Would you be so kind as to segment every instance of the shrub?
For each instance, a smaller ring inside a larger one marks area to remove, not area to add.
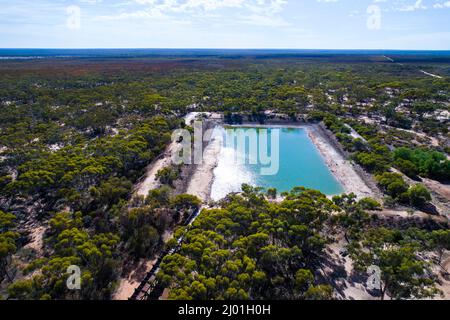
[[[413,177],[420,174],[422,176],[438,180],[445,181],[450,179],[450,162],[444,154],[439,152],[423,149],[419,149],[399,148],[394,151],[394,159],[398,168],[407,175]]]
[[[401,194],[405,193],[408,189],[408,186],[404,180],[401,174],[394,173],[390,173],[386,172],[386,173],[376,176],[376,179],[378,183],[386,193],[390,196],[395,199],[399,198]]]
[[[412,206],[420,207],[432,200],[431,194],[430,194],[429,190],[422,185],[418,184],[416,185],[411,187],[408,191],[408,197],[410,202]]]
[[[369,198],[364,198],[360,200],[358,204],[363,210],[373,210],[371,211],[377,210],[381,210],[381,204],[377,201],[375,199]]]

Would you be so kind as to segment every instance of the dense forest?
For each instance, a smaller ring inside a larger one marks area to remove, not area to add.
[[[367,212],[383,206],[402,206],[435,214],[437,209],[431,204],[434,194],[422,182],[423,178],[446,184],[450,179],[450,141],[449,128],[450,96],[450,63],[443,61],[411,60],[401,65],[376,57],[343,58],[329,57],[253,57],[205,58],[188,57],[184,58],[76,59],[45,59],[37,61],[0,61],[0,96],[0,297],[12,299],[110,299],[117,287],[117,281],[129,260],[151,259],[165,247],[164,234],[168,229],[187,234],[181,250],[165,259],[158,280],[170,289],[172,299],[261,299],[273,297],[292,299],[333,299],[334,286],[316,269],[326,259],[325,248],[332,240],[332,232],[344,232],[349,241],[348,252],[361,269],[376,262],[386,270],[386,287],[380,295],[401,299],[433,296],[438,293],[436,279],[427,264],[417,258],[419,254],[448,250],[450,246],[448,225],[401,229],[375,225]],[[350,158],[372,175],[386,197],[381,205],[369,199],[361,202],[345,198],[330,200],[316,191],[294,190],[280,203],[274,203],[260,191],[248,187],[242,195],[232,195],[214,208],[204,211],[190,230],[179,228],[190,213],[202,204],[194,197],[174,192],[172,182],[177,176],[168,171],[158,174],[165,185],[143,198],[133,197],[133,188],[145,172],[146,166],[164,152],[174,129],[186,126],[181,119],[189,111],[223,112],[227,122],[254,121],[263,123],[279,116],[293,122],[322,122],[334,134]],[[66,268],[78,264],[82,270],[82,291],[71,291],[66,288]],[[417,70],[441,73],[442,78],[429,77]],[[37,229],[42,231],[42,244],[33,243]]]
[[[383,299],[387,295],[395,299],[425,298],[437,296],[439,292],[435,285],[437,279],[430,266],[418,257],[417,252],[440,251],[449,244],[450,230],[434,225],[435,231],[410,227],[403,229],[397,229],[384,225],[376,226],[374,219],[365,212],[368,203],[367,199],[358,202],[351,196],[334,197],[333,202],[320,192],[298,188],[291,191],[281,203],[270,202],[262,191],[245,185],[242,194],[230,196],[220,204],[220,208],[205,211],[188,231],[179,253],[166,257],[159,275],[159,281],[171,289],[169,298],[186,300],[232,299],[285,299],[326,300],[332,298],[334,289],[320,269],[330,260],[325,250],[340,230],[345,229],[349,240],[348,250],[361,271],[372,265],[378,265],[382,270],[385,284],[377,294]],[[347,277],[341,274],[334,277]]]

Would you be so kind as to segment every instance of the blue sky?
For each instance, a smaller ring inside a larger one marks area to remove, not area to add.
[[[324,49],[405,49],[450,50],[450,0],[50,0],[0,0],[0,48],[263,48]]]

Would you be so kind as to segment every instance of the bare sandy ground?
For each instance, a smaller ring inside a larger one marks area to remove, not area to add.
[[[444,296],[441,298],[444,300],[450,300],[450,251],[446,251],[443,257],[441,265],[440,274],[440,279],[442,283],[437,287],[442,291]]]
[[[146,174],[145,179],[136,186],[136,193],[137,195],[146,197],[148,195],[149,191],[157,188],[161,185],[159,181],[156,177],[157,173],[162,169],[171,165],[172,155],[177,149],[177,142],[172,142],[166,150],[162,158],[159,159],[149,165],[146,170]]]
[[[335,289],[336,298],[339,300],[380,300],[368,292],[367,288],[367,284],[364,278],[353,277],[354,271],[353,261],[348,255],[344,257],[341,253],[346,247],[347,242],[340,235],[333,244],[328,245],[327,250],[330,260],[335,265],[327,266],[321,270],[328,276]],[[341,277],[337,277],[332,275],[337,269],[341,269]]]
[[[354,262],[348,255],[344,257],[340,254],[346,247],[347,243],[341,235],[333,243],[327,246],[327,251],[330,260],[335,265],[326,266],[320,270],[330,279],[335,289],[336,298],[340,300],[380,300],[380,298],[373,295],[367,288],[367,277],[358,276],[354,269]],[[442,291],[443,296],[437,295],[432,300],[450,300],[450,251],[446,251],[443,256],[441,264],[433,264],[432,269],[434,273],[438,276],[439,280],[437,288]],[[333,276],[337,269],[343,270],[340,277]],[[389,295],[384,298],[389,301]]]
[[[413,131],[415,130],[410,130],[401,128],[393,127],[389,127],[400,131],[402,131],[407,132],[415,135],[418,137],[425,139],[429,139],[433,147],[439,147],[440,145],[440,143],[438,139],[434,137],[428,135],[424,133]]]
[[[135,191],[135,195],[147,197],[149,191],[157,188],[161,186],[161,185],[156,176],[159,171],[164,168],[170,166],[172,154],[177,150],[177,142],[172,142],[167,148],[164,154],[160,158],[148,165],[146,171],[145,178],[136,186]],[[185,121],[186,125],[190,125],[200,113],[198,112],[192,112],[185,116]]]
[[[424,184],[429,188],[440,195],[444,198],[450,201],[450,185],[440,183],[440,182],[434,180],[423,178],[422,179]]]
[[[351,161],[345,159],[343,155],[337,150],[320,134],[319,134],[314,126],[306,126],[309,136],[321,154],[325,162],[334,176],[335,176],[344,188],[346,193],[354,193],[358,198],[371,197],[375,197],[374,193],[356,172],[351,162]]]
[[[198,167],[196,171],[192,177],[188,185],[187,191],[186,193],[196,196],[205,202],[209,200],[210,198],[212,184],[214,180],[214,170],[217,166],[218,162],[218,156],[220,153],[223,140],[220,135],[216,135],[210,142],[206,148],[203,154],[203,162]]]
[[[172,142],[167,148],[165,153],[160,158],[149,165],[146,170],[146,174],[144,180],[137,185],[135,189],[135,193],[140,196],[147,196],[150,190],[160,187],[161,185],[156,176],[159,170],[160,170],[171,165],[172,155],[178,150],[179,146],[177,142]],[[207,199],[209,195],[205,195],[209,189],[203,185],[208,184],[208,179],[212,180],[212,175],[210,178],[209,171],[212,172],[217,164],[214,162],[217,157],[218,152],[220,152],[220,145],[217,152],[217,141],[212,146],[204,152],[204,164],[198,168],[199,173],[195,176],[193,180],[201,184],[197,186],[193,183],[191,183],[191,189],[193,195],[197,195],[202,199]],[[192,123],[197,117],[202,115],[209,119],[221,120],[220,114],[216,113],[196,112],[192,112],[184,117],[186,125],[191,125]]]
[[[430,73],[423,70],[420,70],[420,72],[431,77],[439,79],[443,79],[443,77],[441,76]]]
[[[437,181],[429,179],[422,178],[422,183],[432,192],[433,198],[433,203],[438,209],[440,213],[450,219],[450,185],[441,183]]]
[[[118,288],[113,296],[113,300],[128,300],[133,294],[135,290],[140,284],[142,280],[145,276],[151,269],[156,261],[156,260],[148,261],[142,260],[138,262],[138,263],[134,270],[125,278],[121,278],[118,285]]]
[[[426,178],[422,178],[420,184],[422,184],[430,190],[432,195],[432,199],[431,203],[436,207],[438,211],[443,217],[450,218],[450,185],[441,183],[437,181]],[[413,180],[392,166],[391,171],[402,175],[405,181],[407,181],[409,185],[414,185],[419,182]]]
[[[32,229],[31,235],[31,241],[23,248],[27,248],[35,250],[37,253],[41,255],[44,242],[44,235],[47,229],[47,228],[43,226],[39,226],[39,227]]]

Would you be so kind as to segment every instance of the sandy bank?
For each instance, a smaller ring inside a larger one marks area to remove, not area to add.
[[[193,195],[198,195],[201,199],[205,200],[210,196],[205,194],[209,192],[207,186],[207,179],[213,180],[209,172],[212,172],[217,164],[215,159],[220,151],[220,145],[217,145],[218,142],[214,142],[211,146],[206,147],[204,151],[204,163],[196,168],[192,179],[188,173],[187,181],[189,181],[189,186],[187,189],[191,191]],[[147,196],[150,190],[159,188],[162,185],[156,177],[157,173],[163,168],[168,167],[172,164],[172,155],[179,151],[180,145],[176,142],[172,142],[167,148],[165,152],[154,161],[147,166],[145,175],[142,181],[137,184],[135,188],[135,194],[141,196]],[[203,130],[207,130],[215,123],[221,123],[221,115],[217,113],[195,112],[191,112],[184,117],[186,125],[191,125],[194,120],[201,116],[204,116],[204,126]],[[183,183],[181,189],[186,189]],[[196,182],[200,185],[195,185]]]
[[[332,173],[341,184],[343,187],[346,193],[354,193],[358,198],[371,197],[376,197],[375,193],[373,192],[358,174],[350,161],[345,159],[345,157],[337,150],[319,130],[316,126],[310,125],[305,127],[309,136],[319,151],[322,157]]]
[[[135,191],[137,195],[146,197],[148,195],[149,191],[157,188],[161,185],[159,181],[156,176],[158,172],[162,169],[171,165],[172,155],[175,150],[177,150],[177,142],[173,142],[167,147],[165,154],[149,165],[146,170],[146,175],[144,179],[136,186]]]
[[[217,166],[222,145],[223,141],[222,137],[220,135],[216,135],[216,136],[212,138],[208,145],[205,149],[203,155],[203,162],[197,168],[190,181],[189,182],[186,193],[197,196],[197,197],[206,202],[210,199],[211,190],[212,184],[214,180],[214,170]]]

